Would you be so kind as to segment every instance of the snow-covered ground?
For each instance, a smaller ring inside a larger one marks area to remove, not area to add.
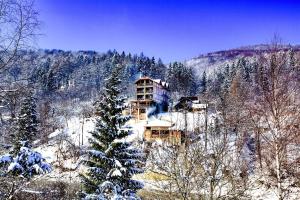
[[[93,130],[95,125],[95,119],[91,118],[84,119],[84,120],[77,117],[73,117],[68,120],[64,129],[57,130],[50,134],[48,143],[37,148],[37,150],[53,165],[54,163],[53,171],[45,177],[46,179],[63,181],[72,183],[73,182],[79,182],[79,178],[78,175],[80,171],[80,157],[70,157],[65,159],[57,155],[58,150],[64,148],[68,142],[58,142],[62,139],[68,140],[81,149],[85,149],[88,144],[88,139],[90,136],[89,132]],[[148,119],[148,121],[138,121],[132,120],[128,122],[128,127],[129,125],[134,133],[125,139],[128,141],[142,141],[145,127],[148,123],[158,123],[165,122],[173,124],[172,129],[184,129],[186,120],[188,123],[187,131],[194,131],[196,127],[203,126],[205,122],[205,117],[204,113],[189,113],[185,114],[178,112],[171,113],[163,113]],[[266,188],[260,185],[256,187],[248,192],[253,199],[264,200],[272,200],[277,198],[274,190]],[[143,176],[139,176],[138,179],[144,182],[146,190],[159,189],[154,187],[153,180],[148,180]],[[296,200],[300,197],[296,196],[300,191],[293,191],[293,194],[287,199]],[[213,123],[216,116],[212,114],[208,116],[208,124]],[[65,169],[64,172],[56,167],[58,162],[62,162]]]

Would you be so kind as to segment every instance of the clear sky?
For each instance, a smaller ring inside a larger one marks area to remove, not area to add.
[[[165,62],[180,61],[194,57],[200,54],[218,50],[223,50],[248,45],[266,43],[270,41],[274,33],[280,35],[285,43],[300,44],[300,0],[237,0],[233,1],[217,0],[112,0],[36,0],[36,6],[40,13],[40,19],[43,23],[41,31],[44,35],[38,40],[39,48],[44,48],[70,50],[92,50],[104,52],[110,49],[134,53],[144,52],[145,55],[159,57]]]

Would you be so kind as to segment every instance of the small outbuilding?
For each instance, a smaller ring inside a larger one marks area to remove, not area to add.
[[[174,124],[171,123],[171,122],[163,120],[157,119],[152,119],[148,121],[147,122],[145,126],[144,137],[144,138],[147,142],[151,142],[158,141],[167,142],[176,145],[180,145],[184,142],[185,138],[185,135],[183,131],[179,130],[173,130]]]

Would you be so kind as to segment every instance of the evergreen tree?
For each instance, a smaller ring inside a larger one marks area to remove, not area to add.
[[[17,131],[15,135],[13,137],[14,146],[13,153],[16,155],[20,150],[21,146],[30,147],[31,147],[33,141],[36,136],[38,131],[37,128],[38,124],[36,108],[36,100],[33,96],[32,90],[31,92],[30,90],[28,94],[25,98],[22,104],[20,113],[18,117],[17,126]]]
[[[167,81],[170,85],[170,88],[171,92],[177,92],[182,96],[196,95],[198,88],[197,81],[198,83],[197,78],[193,69],[193,68],[185,66],[185,65],[179,62],[175,62],[172,64],[170,64],[169,69],[168,67],[166,78],[167,76]]]
[[[8,154],[0,156],[0,174],[1,176],[13,178],[12,183],[8,184],[9,190],[8,199],[13,199],[17,191],[24,187],[24,181],[29,182],[33,176],[51,172],[51,167],[46,161],[42,154],[31,149],[33,141],[37,135],[38,131],[37,125],[38,125],[36,106],[32,91],[31,90],[24,100],[22,104],[21,110],[18,118],[17,127],[17,131],[13,138],[13,144],[14,142],[13,150]]]
[[[96,110],[99,116],[96,121],[95,131],[91,132],[92,138],[89,140],[91,149],[87,151],[87,158],[84,163],[87,167],[87,171],[83,174],[81,174],[84,190],[83,195],[85,199],[115,199],[130,198],[132,199],[137,198],[136,193],[137,190],[142,188],[142,184],[138,181],[132,180],[132,176],[135,174],[144,172],[139,166],[144,163],[142,161],[143,155],[139,150],[134,148],[131,143],[125,141],[125,138],[132,133],[124,127],[125,123],[129,120],[129,116],[122,116],[122,111],[125,109],[124,104],[125,98],[119,97],[120,91],[118,87],[120,83],[119,76],[121,68],[116,66],[113,71],[111,76],[106,81],[104,91],[100,99],[96,104]]]
[[[205,93],[207,90],[207,76],[205,70],[202,75],[201,85],[202,93]]]
[[[152,78],[158,78],[159,73],[158,72],[155,59],[153,56],[150,61],[149,76]]]
[[[159,58],[156,65],[156,68],[158,72],[157,73],[157,78],[164,79],[166,73],[166,69],[167,69],[165,65],[163,63],[161,59]]]

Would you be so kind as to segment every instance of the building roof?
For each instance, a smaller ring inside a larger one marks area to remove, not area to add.
[[[192,106],[192,108],[195,109],[206,109],[208,106],[208,104],[194,103],[193,101]]]
[[[169,86],[170,85],[166,82],[161,81],[161,79],[151,79],[151,78],[147,76],[143,76],[145,77],[142,77],[135,81],[135,85],[138,81],[143,80],[151,80],[156,83],[163,86],[163,87],[168,88]]]
[[[162,82],[162,86],[167,87],[169,87],[169,84],[166,82]]]
[[[153,80],[149,77],[146,76],[142,77],[141,77],[137,80],[134,82],[136,83],[141,80]]]
[[[153,79],[153,81],[159,84],[162,84],[162,81],[159,79]]]
[[[143,99],[139,100],[130,100],[130,102],[152,102],[155,100],[151,99]]]
[[[145,125],[145,127],[167,127],[169,128],[173,126],[173,125],[170,121],[162,120],[154,117],[149,119],[148,120]]]

